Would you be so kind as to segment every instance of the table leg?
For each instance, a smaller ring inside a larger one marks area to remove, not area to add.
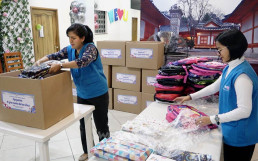
[[[87,143],[88,155],[89,158],[92,156],[90,152],[90,150],[93,146],[93,140],[92,125],[91,118],[91,114],[89,114],[84,117],[84,118],[86,129],[85,127],[86,133],[86,139]]]
[[[48,141],[44,142],[38,142],[39,148],[40,161],[50,161],[49,150]]]

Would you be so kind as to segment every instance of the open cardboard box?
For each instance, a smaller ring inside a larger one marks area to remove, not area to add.
[[[46,129],[73,113],[73,104],[72,87],[71,76],[69,71],[62,71],[56,74],[40,80],[38,79],[33,79],[19,78],[18,75],[22,72],[18,71],[14,71],[16,72],[11,72],[0,74],[0,92],[1,96],[0,115],[0,120],[3,121],[22,125],[42,129]]]

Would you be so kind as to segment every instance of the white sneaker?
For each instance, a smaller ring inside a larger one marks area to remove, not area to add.
[[[85,154],[85,153],[81,155],[78,160],[81,161],[86,161],[88,158],[88,154]]]

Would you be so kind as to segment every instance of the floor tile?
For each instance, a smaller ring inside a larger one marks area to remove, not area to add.
[[[69,142],[71,147],[72,153],[73,155],[82,154],[83,152],[81,140],[82,139],[79,138],[75,139],[70,139]]]
[[[50,160],[52,161],[75,161],[74,158],[74,156],[71,156],[67,157],[55,159]],[[77,161],[77,160],[76,159],[76,161]]]
[[[112,110],[110,112],[120,124],[121,125],[122,125],[128,121],[128,120],[132,120],[139,115],[120,111]]]
[[[109,126],[109,129],[111,132],[118,131],[121,129],[121,125],[119,121],[111,114],[109,116],[109,124],[108,122]]]
[[[28,146],[20,148],[5,150],[0,150],[0,160],[3,161],[35,161],[35,145],[33,146]]]
[[[64,158],[67,157],[72,156],[72,153],[70,145],[68,141],[69,140],[64,140],[66,141],[59,141],[53,142],[49,142],[49,150],[50,158],[51,160],[60,158]],[[39,151],[37,143],[36,146],[36,161],[39,161]]]
[[[0,137],[5,136],[3,135],[5,134],[0,132]]]
[[[1,148],[3,140],[3,136],[0,136],[0,151],[1,149]]]
[[[67,135],[69,139],[79,138],[80,136],[80,128],[79,121],[75,123],[69,127],[65,130]]]
[[[33,146],[35,145],[35,141],[29,140],[30,139],[25,139],[23,138],[10,135],[4,135],[3,138],[2,147],[1,145],[1,150],[5,150],[19,148],[29,146]]]
[[[50,139],[49,143],[50,142],[54,142],[58,141],[67,140],[68,139],[67,136],[66,132],[64,129],[63,131],[51,138]]]

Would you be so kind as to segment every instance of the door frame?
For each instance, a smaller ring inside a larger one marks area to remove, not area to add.
[[[137,41],[138,39],[138,18],[136,17],[132,17],[132,41]],[[134,32],[135,29],[136,32]]]
[[[40,10],[53,11],[55,12],[56,24],[57,25],[56,32],[57,36],[56,34],[57,40],[56,38],[57,43],[56,41],[56,45],[58,48],[59,51],[60,49],[60,41],[59,30],[59,26],[58,13],[58,9],[48,8],[39,7],[35,7],[31,6],[30,8],[31,18],[32,34],[32,38],[33,36],[33,28],[32,21],[33,23],[32,19],[33,13],[32,15],[34,9],[35,10]],[[36,62],[35,48],[35,46],[34,48],[35,44],[33,40],[33,44],[34,54],[35,60]]]

